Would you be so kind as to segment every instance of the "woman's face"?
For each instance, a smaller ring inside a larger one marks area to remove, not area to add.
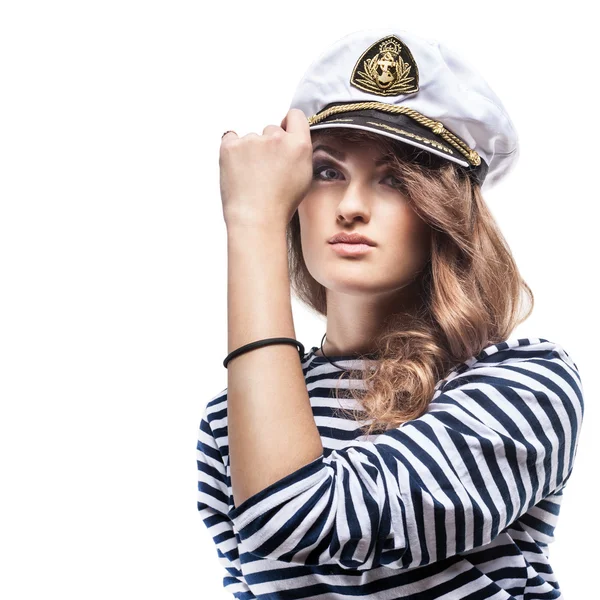
[[[322,285],[332,291],[355,295],[394,292],[409,283],[428,261],[430,253],[430,228],[413,210],[386,164],[376,165],[381,152],[369,142],[358,144],[339,141],[330,136],[313,136],[313,180],[309,191],[298,207],[303,255],[309,272]],[[329,240],[334,235],[341,232],[361,234],[371,239],[375,245],[365,253],[353,256],[346,256],[337,252]]]

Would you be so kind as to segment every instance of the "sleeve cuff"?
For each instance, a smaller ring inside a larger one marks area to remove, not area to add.
[[[323,452],[319,457],[275,482],[243,501],[239,506],[235,506],[228,511],[227,515],[235,524],[238,529],[242,528],[256,516],[261,515],[273,508],[283,504],[316,484],[323,479],[324,457]]]

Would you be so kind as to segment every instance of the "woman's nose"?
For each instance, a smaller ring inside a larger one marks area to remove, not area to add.
[[[351,220],[355,218],[357,214],[367,218],[370,213],[372,200],[370,196],[371,192],[367,188],[366,184],[362,184],[359,182],[352,182],[344,190],[338,204],[338,215],[343,215],[347,220]]]

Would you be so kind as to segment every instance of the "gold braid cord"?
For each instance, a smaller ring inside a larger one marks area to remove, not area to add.
[[[441,122],[431,119],[408,107],[395,105],[379,102],[361,102],[335,106],[329,108],[322,112],[308,118],[309,125],[314,125],[332,115],[352,111],[367,110],[372,109],[385,112],[405,114],[424,126],[432,130],[432,132],[438,135],[464,155],[471,165],[477,166],[481,164],[481,159],[478,153],[470,148],[464,141],[447,129]]]

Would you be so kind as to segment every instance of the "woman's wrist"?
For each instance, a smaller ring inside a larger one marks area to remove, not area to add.
[[[225,222],[228,234],[241,235],[246,231],[263,233],[267,235],[275,233],[285,232],[287,224],[283,215],[266,215],[262,214],[242,215],[230,215],[225,218]]]
[[[280,221],[273,221],[256,219],[252,220],[248,219],[238,219],[226,223],[228,241],[249,239],[258,242],[264,239],[277,238],[285,235],[287,226]]]

